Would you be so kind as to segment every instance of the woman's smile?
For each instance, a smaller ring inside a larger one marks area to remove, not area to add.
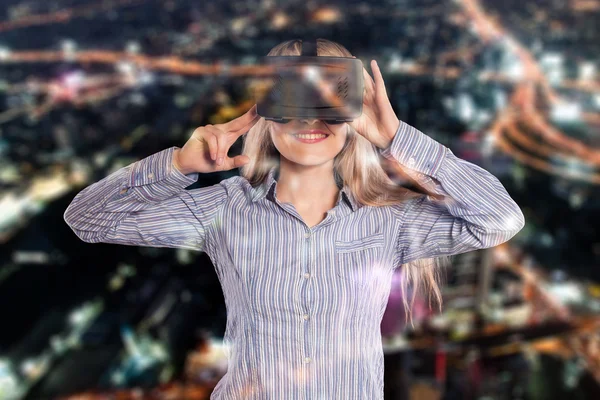
[[[294,133],[292,135],[295,139],[303,143],[309,143],[307,144],[317,143],[322,141],[326,139],[330,134],[321,130],[315,129],[309,130],[301,130]]]

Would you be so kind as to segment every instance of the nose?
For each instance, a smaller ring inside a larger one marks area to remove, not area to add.
[[[301,119],[301,122],[305,122],[309,124],[310,125],[312,125],[314,123],[320,121],[317,119]]]

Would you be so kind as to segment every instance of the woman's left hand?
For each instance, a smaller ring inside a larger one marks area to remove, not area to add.
[[[390,145],[400,123],[394,111],[387,95],[384,81],[380,70],[375,60],[371,60],[371,68],[375,77],[375,82],[371,77],[367,71],[363,68],[365,91],[363,98],[363,108],[362,113],[359,117],[348,123],[353,128],[361,135],[379,148],[384,149]]]

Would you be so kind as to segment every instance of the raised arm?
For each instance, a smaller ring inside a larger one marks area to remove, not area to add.
[[[184,188],[197,181],[198,173],[183,174],[173,164],[173,154],[177,147],[171,147],[122,168],[101,180],[87,187],[77,194],[64,213],[64,219],[79,238],[86,242],[94,243],[98,242],[145,246],[183,248],[201,251],[205,251],[205,241],[209,230],[227,199],[227,192],[225,186],[221,184],[190,190]]]
[[[477,165],[455,156],[450,149],[401,120],[400,124],[390,145],[379,152],[387,159],[398,162],[409,169],[410,174],[434,193],[445,196],[444,200],[437,200],[426,194],[411,200],[408,204],[393,205],[390,209],[398,227],[396,240],[397,258],[398,264],[407,263],[416,259],[463,253],[473,250],[492,247],[507,241],[523,228],[525,222],[523,213],[497,178],[489,172]]]

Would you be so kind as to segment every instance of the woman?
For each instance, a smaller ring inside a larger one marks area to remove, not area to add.
[[[215,388],[210,399],[383,399],[383,357],[379,325],[388,299],[392,274],[400,265],[417,285],[421,282],[440,299],[436,277],[439,260],[450,255],[495,246],[513,237],[524,225],[523,214],[498,180],[486,170],[457,157],[446,147],[397,118],[387,96],[381,72],[374,60],[371,64],[375,80],[365,71],[364,114],[350,123],[330,125],[318,120],[294,120],[284,125],[259,118],[255,106],[239,118],[225,124],[209,125],[196,129],[183,148],[172,147],[129,165],[81,191],[65,211],[65,220],[82,240],[92,243],[99,242],[161,247],[176,247],[205,251],[211,258],[223,288],[228,314],[225,340],[230,346],[228,371]],[[379,163],[378,152],[389,160],[406,167],[418,182],[429,188],[431,195],[414,193],[392,182]],[[212,186],[185,191],[203,173],[227,170],[240,167],[241,173]],[[318,55],[353,57],[343,46],[320,38],[317,44]],[[300,41],[287,41],[273,48],[268,55],[300,55]],[[327,133],[325,140],[306,144],[296,135],[309,128]],[[231,145],[245,132],[243,154],[232,158],[226,155]]]

